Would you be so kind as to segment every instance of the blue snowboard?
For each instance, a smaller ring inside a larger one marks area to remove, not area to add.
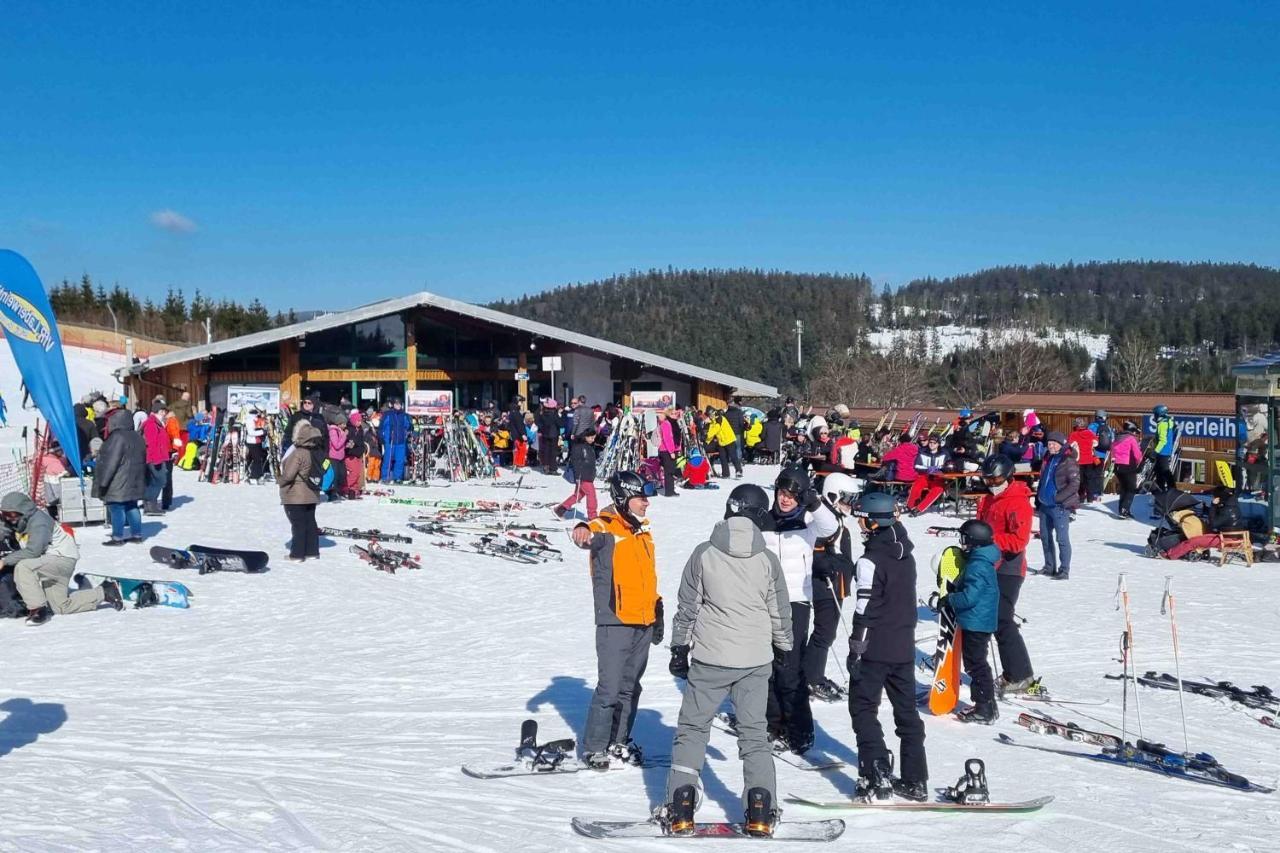
[[[90,578],[97,578],[101,581],[112,580],[118,584],[123,598],[134,603],[135,608],[159,605],[185,609],[190,607],[190,600],[194,595],[184,584],[170,581],[127,578],[87,572],[81,574]]]

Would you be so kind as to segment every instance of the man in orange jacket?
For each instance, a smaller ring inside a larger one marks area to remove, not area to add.
[[[643,754],[630,736],[641,693],[640,680],[646,668],[650,644],[658,645],[664,636],[662,601],[658,594],[654,548],[646,515],[650,499],[655,493],[654,486],[632,471],[619,471],[608,480],[612,505],[601,511],[597,517],[574,528],[572,536],[576,545],[589,550],[596,625],[598,681],[591,701],[582,742],[583,758],[592,769],[607,770],[615,762],[640,765]]]
[[[992,527],[994,544],[1002,554],[996,566],[998,588],[1000,593],[996,637],[1002,672],[999,688],[1001,693],[1027,692],[1036,682],[1028,651],[1014,617],[1016,605],[1026,572],[1025,552],[1032,535],[1032,493],[1026,484],[1013,478],[1013,464],[1006,456],[992,455],[982,462],[982,475],[990,493],[979,500],[976,517]]]

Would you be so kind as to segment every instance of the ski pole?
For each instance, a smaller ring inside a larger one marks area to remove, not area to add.
[[[1189,753],[1189,738],[1187,732],[1182,680],[1180,670],[1180,657],[1176,616],[1175,600],[1172,588],[1172,576],[1167,576],[1161,606],[1161,615],[1169,615],[1170,621],[1175,661],[1175,672],[1178,683],[1178,693],[1182,725],[1184,736],[1184,750]]]
[[[1126,577],[1127,573],[1121,572],[1118,577],[1118,582],[1116,595],[1118,599],[1116,609],[1123,607],[1125,626],[1124,634],[1125,640],[1125,655],[1133,681],[1134,695],[1139,737],[1144,737],[1140,703],[1140,695],[1136,678],[1137,666],[1135,657],[1133,653],[1133,633],[1131,621]]]
[[[843,619],[842,602],[835,592],[832,580],[828,577],[824,579],[836,605],[838,616],[838,623],[844,629],[848,640],[848,629],[844,624]],[[836,655],[838,670],[840,671],[845,684],[846,692],[850,689],[850,681],[843,664],[839,659],[839,654]]]

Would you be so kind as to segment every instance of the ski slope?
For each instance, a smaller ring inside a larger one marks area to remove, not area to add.
[[[111,372],[125,363],[120,355],[86,348],[63,347],[72,399],[78,400],[90,390],[99,390],[111,399],[122,392],[121,386]],[[14,362],[9,342],[0,335],[0,395],[6,401],[8,428],[0,428],[0,447],[21,443],[21,427],[33,425],[39,414],[34,407],[23,409],[22,378]]]
[[[425,568],[387,576],[347,554],[348,540],[323,540],[321,560],[296,566],[283,560],[289,530],[272,486],[198,484],[193,474],[178,472],[178,506],[163,519],[146,519],[147,544],[259,547],[273,555],[267,575],[198,575],[150,564],[144,546],[105,549],[101,526],[79,531],[85,570],[184,580],[195,593],[193,607],[59,616],[38,629],[15,619],[0,623],[4,678],[0,722],[0,850],[594,850],[611,845],[574,836],[569,818],[639,819],[663,796],[665,768],[481,782],[461,775],[460,764],[507,761],[524,718],[538,719],[544,739],[576,735],[581,729],[594,680],[593,624],[585,555],[574,550],[563,563],[527,566],[434,548],[414,534]],[[983,850],[1014,851],[1273,849],[1280,833],[1276,796],[1236,793],[1073,758],[1039,754],[994,743],[997,732],[1049,747],[1080,748],[1015,727],[1016,709],[1005,704],[995,727],[969,727],[941,717],[926,719],[932,786],[952,784],[970,755],[986,759],[993,797],[1013,800],[1054,793],[1058,801],[1031,816],[858,813],[837,845],[880,850],[938,849],[940,831],[959,843],[981,837]],[[1020,606],[1035,666],[1059,696],[1110,702],[1078,709],[1106,724],[1120,722],[1120,685],[1101,676],[1114,671],[1122,620],[1113,603],[1117,571],[1129,571],[1139,667],[1173,671],[1169,628],[1158,612],[1165,573],[1176,577],[1184,674],[1277,686],[1279,580],[1275,568],[1156,562],[1138,555],[1148,528],[1086,508],[1072,530],[1077,551],[1071,582],[1028,578]],[[1259,783],[1274,785],[1280,772],[1280,734],[1212,700],[1186,696],[1191,743]],[[725,490],[655,500],[652,509],[662,593],[673,603],[684,560],[721,514]],[[634,735],[651,755],[669,754],[682,684],[668,676],[666,647],[653,649]],[[702,818],[738,814],[741,774],[733,739],[713,731]],[[318,507],[319,524],[401,531],[414,509],[368,499]],[[811,773],[779,764],[779,790],[827,800],[850,793],[854,771]],[[853,738],[844,706],[815,704],[819,751],[853,763]],[[1181,742],[1177,694],[1143,690],[1144,733],[1173,745]],[[908,520],[922,568],[948,541],[924,535],[925,526],[949,521],[934,515]],[[448,488],[399,490],[441,498],[512,496],[512,491],[460,483]],[[559,500],[567,489],[562,479],[531,475],[520,499]],[[669,841],[637,841],[627,848],[669,850]],[[772,469],[748,466],[748,479],[767,483]],[[837,679],[844,643],[842,634],[829,671]],[[1094,722],[1064,707],[1051,710],[1063,719]],[[822,816],[788,805],[787,819]],[[555,526],[549,511],[525,515]],[[881,721],[892,731],[887,703]]]

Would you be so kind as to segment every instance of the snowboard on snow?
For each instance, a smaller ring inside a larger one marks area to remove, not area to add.
[[[820,771],[840,768],[844,766],[844,761],[831,759],[827,760],[812,758],[786,751],[781,751],[774,749],[773,754],[775,758],[800,770],[813,771]],[[735,715],[725,712],[718,712],[712,721],[712,726],[735,736],[739,734]]]
[[[771,838],[758,838],[747,834],[744,823],[716,822],[698,822],[692,835],[676,836],[668,835],[662,825],[655,820],[639,821],[597,821],[576,817],[572,819],[572,828],[581,835],[594,839],[661,838],[673,840],[684,840],[702,838],[741,838],[760,842],[775,841],[830,842],[840,837],[845,828],[844,820],[832,819],[813,821],[783,821],[778,823]]]
[[[934,658],[933,677],[928,699],[930,712],[935,715],[944,715],[953,711],[958,701],[961,682],[961,662],[960,645],[961,631],[950,608],[944,605],[939,610],[939,632]],[[939,596],[944,595],[954,590],[956,582],[964,570],[964,554],[958,546],[949,546],[940,554],[936,572]]]
[[[127,578],[96,573],[84,572],[79,574],[87,578],[95,578],[100,581],[111,580],[118,584],[123,599],[133,602],[135,608],[140,608],[159,605],[180,608],[189,608],[193,593],[182,583],[159,580]]]
[[[925,802],[916,802],[905,800],[869,801],[851,800],[821,801],[790,794],[786,797],[785,802],[825,810],[853,810],[858,809],[916,811],[930,812],[937,811],[959,811],[1005,813],[1021,813],[1037,811],[1054,800],[1054,796],[1046,796],[1024,801],[1013,802],[963,803],[945,801]]]
[[[576,745],[574,739],[562,739],[538,744],[538,721],[530,719],[522,722],[520,742],[516,749],[514,761],[504,764],[490,766],[464,765],[460,768],[464,774],[479,779],[491,779],[524,776],[573,773],[593,769],[573,757]],[[644,766],[661,766],[661,760],[645,760]],[[634,766],[619,763],[606,769],[618,769]]]
[[[222,549],[212,549],[194,545],[186,549],[167,548],[162,546],[154,546],[149,550],[152,560],[176,568],[195,568],[202,574],[219,571],[257,573],[267,570],[268,555],[264,552],[256,551],[233,551]]]

